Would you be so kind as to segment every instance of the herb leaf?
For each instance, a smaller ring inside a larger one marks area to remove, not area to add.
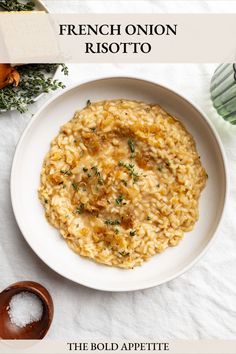
[[[110,220],[112,219],[108,219],[103,222],[107,225],[120,225],[121,223],[118,219]]]
[[[120,205],[124,199],[124,196],[123,195],[119,195],[117,199],[115,200],[117,205]]]
[[[69,169],[67,170],[60,170],[60,173],[65,174],[63,175],[71,176],[72,174],[71,170]]]
[[[139,177],[138,173],[136,171],[135,173],[134,166],[135,168],[134,164],[129,163],[129,164],[122,162],[124,161],[119,161],[118,166],[124,167],[125,168],[129,171],[129,175],[133,178],[133,183],[136,183],[138,181]]]
[[[131,153],[135,153],[135,146],[134,142],[130,137],[128,140],[128,145],[130,149]]]
[[[78,184],[76,183],[72,183],[72,186],[75,191],[78,191],[79,189]]]
[[[91,169],[93,170],[95,174],[98,178],[98,183],[99,185],[103,185],[104,183],[103,179],[100,172],[99,171],[97,167],[98,166],[93,166]]]
[[[122,251],[118,252],[121,256],[127,256],[131,253],[125,251]]]
[[[8,110],[15,109],[22,113],[27,112],[27,105],[34,103],[35,99],[41,94],[56,90],[65,87],[61,81],[55,80],[51,77],[49,77],[49,74],[53,75],[59,66],[61,66],[65,76],[68,71],[67,67],[63,64],[28,64],[17,67],[17,71],[19,72],[20,76],[20,81],[18,87],[7,86],[0,90],[0,110]],[[4,3],[0,1],[0,7]]]
[[[126,182],[123,178],[121,181],[126,187],[128,185],[127,180]]]
[[[159,163],[157,167],[158,171],[162,172],[160,171],[162,171],[164,167],[163,163]]]
[[[78,214],[82,214],[82,213],[84,210],[85,205],[84,205],[82,202],[76,210],[77,215]]]
[[[17,0],[0,0],[0,7],[1,7],[8,11],[32,11],[35,7],[35,5],[33,1],[28,1],[25,3],[20,2]]]

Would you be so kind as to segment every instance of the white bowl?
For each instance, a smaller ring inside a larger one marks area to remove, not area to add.
[[[44,105],[31,121],[24,132],[18,144],[13,162],[11,178],[11,195],[13,208],[17,222],[26,240],[37,255],[50,267],[61,275],[78,283],[89,287],[107,291],[129,291],[148,288],[164,283],[180,275],[192,266],[208,248],[212,241],[221,220],[225,204],[227,192],[227,178],[225,158],[222,145],[214,129],[201,111],[180,95],[173,91],[156,83],[135,78],[123,77],[111,77],[83,83],[62,92]],[[38,199],[37,192],[42,164],[49,147],[50,142],[58,133],[60,126],[72,118],[75,111],[84,107],[88,99],[94,101],[121,98],[139,100],[159,104],[182,121],[188,130],[194,136],[200,156],[209,176],[206,187],[203,192],[200,199],[200,217],[192,232],[186,233],[179,246],[167,249],[164,253],[154,256],[142,266],[131,270],[124,270],[95,263],[74,253],[60,236],[58,231],[48,224],[44,215],[44,211]]]

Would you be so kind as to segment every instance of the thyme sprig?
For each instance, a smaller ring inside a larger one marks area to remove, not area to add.
[[[123,195],[119,195],[117,199],[115,201],[117,205],[119,205],[123,202],[124,198],[124,196]]]
[[[72,184],[73,189],[77,192],[78,192],[79,188],[78,184],[74,182]]]
[[[135,156],[135,144],[133,139],[129,138],[128,140],[128,144],[131,154],[130,158],[134,158]]]
[[[129,171],[129,175],[132,177],[133,181],[133,183],[136,183],[138,181],[139,177],[138,173],[134,170],[135,166],[134,164],[128,163],[129,164],[122,162],[124,161],[119,161],[118,166],[124,167],[125,168]]]
[[[65,175],[70,176],[72,175],[72,173],[70,169],[66,170],[62,170],[64,169],[60,170],[60,173]]]
[[[81,203],[77,208],[75,212],[78,214],[82,214],[84,211],[85,207],[84,203]]]
[[[93,170],[95,175],[97,176],[98,182],[99,185],[103,185],[104,183],[104,181],[99,170],[98,170],[97,166],[94,166],[90,169]]]
[[[18,71],[21,77],[20,82],[18,87],[8,86],[0,90],[0,110],[8,110],[15,109],[22,113],[27,112],[27,106],[35,102],[35,98],[43,93],[47,93],[50,91],[54,91],[60,88],[64,88],[65,87],[63,83],[48,76],[50,74],[54,74],[58,66],[60,65],[63,72],[66,76],[68,73],[68,68],[63,64],[26,64],[18,67]]]
[[[30,11],[34,10],[35,6],[34,2],[33,1],[29,1],[25,2],[24,3],[17,0],[0,0],[0,7],[8,11]]]
[[[121,223],[118,219],[112,220],[113,219],[108,219],[103,222],[107,225],[120,225]]]

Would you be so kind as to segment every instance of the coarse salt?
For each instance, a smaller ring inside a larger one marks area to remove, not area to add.
[[[13,296],[9,304],[8,312],[11,322],[17,326],[22,328],[31,323],[39,321],[42,317],[43,311],[43,306],[42,302],[39,297],[32,293],[24,291]]]

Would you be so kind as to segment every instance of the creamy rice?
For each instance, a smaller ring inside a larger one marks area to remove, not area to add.
[[[105,264],[125,268],[131,268],[140,265],[154,255],[163,251],[170,246],[176,246],[183,237],[185,231],[191,231],[198,218],[198,200],[206,182],[207,176],[197,152],[194,140],[179,121],[163,110],[160,106],[139,102],[120,99],[93,103],[88,102],[86,107],[75,114],[74,118],[62,127],[57,137],[52,141],[50,149],[44,160],[39,191],[39,197],[44,207],[48,221],[58,229],[70,247],[79,254]]]

